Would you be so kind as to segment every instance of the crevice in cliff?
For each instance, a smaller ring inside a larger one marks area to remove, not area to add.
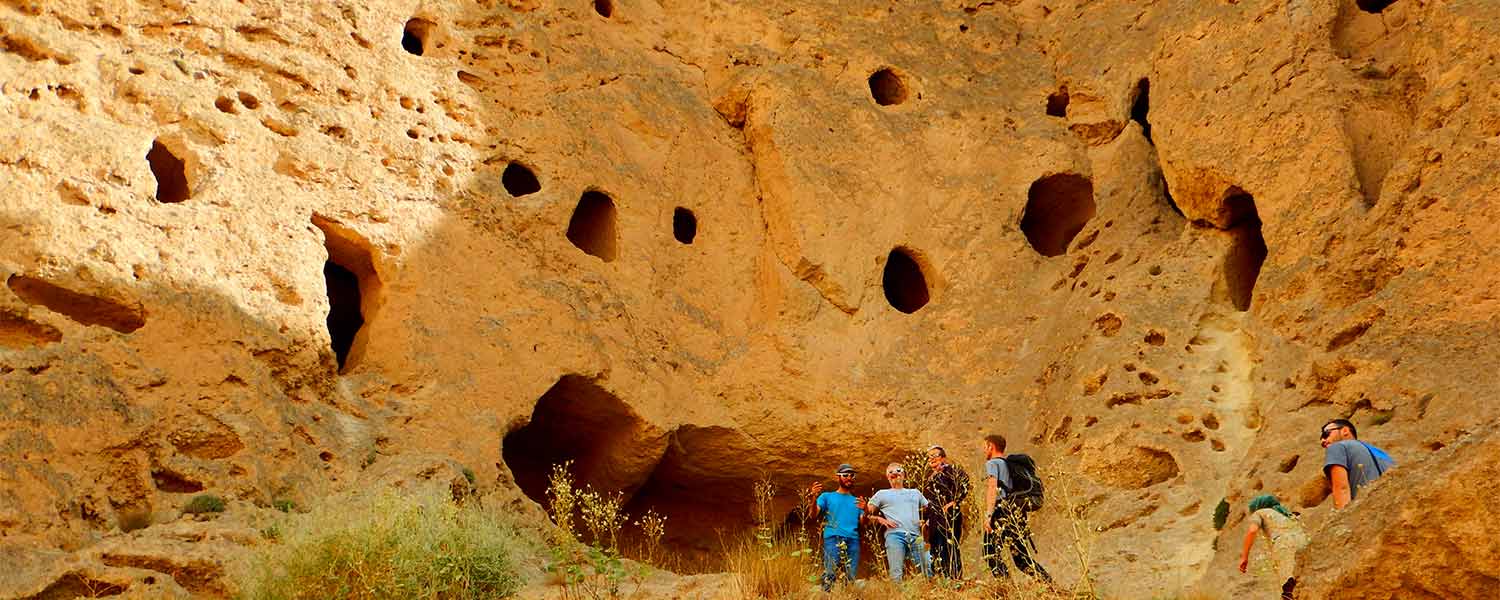
[[[1032,184],[1028,192],[1028,201],[1021,220],[1021,228],[1032,248],[1043,256],[1052,257],[1064,254],[1069,244],[1096,212],[1091,179],[1072,173],[1061,173],[1043,177]]]
[[[325,290],[329,306],[326,323],[330,337],[330,347],[334,354],[340,374],[358,365],[368,341],[367,326],[372,322],[381,300],[382,283],[374,266],[373,245],[351,228],[315,213],[311,222],[322,231],[328,256],[324,264]]]
[[[1154,143],[1149,117],[1150,102],[1149,98],[1150,84],[1148,78],[1141,78],[1135,87],[1131,104],[1130,117],[1142,127],[1144,135],[1148,142]]]
[[[617,211],[612,198],[604,192],[591,189],[582,195],[570,219],[566,237],[577,248],[606,262],[612,262],[617,257]]]
[[[1224,283],[1230,301],[1238,312],[1249,311],[1253,297],[1253,292],[1268,250],[1261,232],[1261,222],[1252,196],[1237,187],[1232,187],[1226,194],[1225,204],[1231,216],[1228,230],[1232,240],[1224,258],[1223,269]]]
[[[100,325],[122,333],[130,333],[144,326],[146,313],[140,303],[86,294],[67,289],[46,280],[25,275],[15,274],[7,278],[6,285],[15,295],[28,304],[41,306],[86,326]],[[48,327],[35,330],[44,339],[51,337],[47,332]]]

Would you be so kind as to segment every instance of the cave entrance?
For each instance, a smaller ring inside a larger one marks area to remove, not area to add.
[[[505,435],[502,442],[502,458],[514,476],[517,486],[530,498],[545,507],[550,506],[547,497],[548,478],[554,466],[571,461],[571,473],[577,487],[589,486],[601,493],[621,492],[629,500],[647,479],[666,448],[667,434],[643,420],[631,407],[590,378],[571,374],[562,377],[540,397],[528,422]]]
[[[890,68],[883,68],[870,75],[868,82],[873,99],[881,106],[898,105],[905,102],[908,97],[908,88],[900,76]]]
[[[574,245],[588,254],[599,258],[606,262],[611,262],[617,257],[617,212],[613,200],[603,192],[592,190],[583,194],[570,220],[566,236]]]
[[[1230,217],[1228,229],[1232,238],[1231,245],[1224,258],[1224,280],[1230,300],[1238,311],[1248,311],[1253,297],[1253,291],[1268,251],[1261,231],[1262,225],[1252,196],[1238,188],[1231,188],[1227,193],[1225,205]]]
[[[1062,86],[1055,92],[1048,95],[1046,103],[1045,114],[1049,116],[1060,117],[1066,117],[1070,98],[1069,93],[1066,86]]]
[[[684,207],[678,207],[674,209],[673,218],[673,230],[674,238],[679,242],[683,244],[692,244],[696,236],[697,230],[697,220],[695,214],[691,210]]]
[[[1153,142],[1149,117],[1150,102],[1149,98],[1150,84],[1148,78],[1142,78],[1135,87],[1130,114],[1132,120],[1140,124],[1144,136],[1148,142]]]
[[[517,162],[510,162],[502,174],[502,184],[507,193],[514,197],[519,197],[538,192],[541,188],[539,181],[533,171],[525,165]]]
[[[1069,244],[1096,212],[1091,179],[1072,173],[1062,173],[1043,177],[1032,184],[1028,193],[1028,201],[1021,220],[1021,228],[1031,246],[1043,256],[1052,257],[1064,254]]]
[[[927,278],[920,263],[909,249],[900,247],[892,250],[887,258],[882,279],[882,284],[886,298],[890,304],[900,312],[911,314],[924,307],[930,301],[930,292]]]
[[[157,183],[156,198],[161,203],[178,203],[189,199],[190,191],[184,162],[159,140],[155,140],[146,157],[151,171]]]
[[[401,41],[402,48],[411,54],[418,56],[424,55],[428,38],[435,25],[432,21],[420,18],[410,18],[405,25]]]
[[[356,366],[363,354],[367,341],[367,327],[380,303],[381,282],[374,266],[372,245],[354,230],[339,223],[315,214],[311,221],[323,234],[328,256],[324,265],[325,288],[329,306],[326,323],[329,332],[331,349],[335,357],[339,372],[343,373]]]
[[[1382,12],[1397,0],[1356,0],[1356,4],[1359,9],[1367,13],[1378,14]]]

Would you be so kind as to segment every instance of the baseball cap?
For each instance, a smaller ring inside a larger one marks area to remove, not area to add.
[[[847,463],[839,465],[836,471],[836,474],[855,474],[855,470],[853,466]]]

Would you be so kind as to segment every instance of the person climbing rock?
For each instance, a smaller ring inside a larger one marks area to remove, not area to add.
[[[1394,460],[1381,449],[1358,440],[1356,427],[1347,419],[1333,419],[1324,424],[1321,430],[1321,443],[1325,450],[1324,471],[1329,481],[1335,509],[1343,509],[1358,495],[1358,489],[1378,478],[1395,465]]]
[[[903,466],[899,463],[891,463],[885,471],[890,487],[876,492],[868,501],[866,511],[874,515],[873,519],[886,527],[884,538],[889,575],[893,581],[900,582],[903,578],[905,563],[908,558],[917,564],[924,576],[931,577],[932,572],[927,553],[921,534],[921,512],[930,502],[919,490],[904,487],[905,475]]]
[[[1006,439],[997,433],[984,437],[982,444],[986,460],[985,499],[981,509],[988,517],[983,524],[984,534],[983,551],[992,575],[998,578],[1009,576],[1005,559],[1001,554],[1002,548],[1008,550],[1018,569],[1048,583],[1052,581],[1050,575],[1031,555],[1036,551],[1029,523],[1029,511],[1035,507],[1030,501],[1034,498],[1036,505],[1040,504],[1041,481],[1036,478],[1034,463],[1028,456],[1018,454],[1006,456]]]
[[[1309,539],[1301,523],[1291,511],[1284,507],[1274,495],[1266,494],[1251,499],[1249,503],[1250,515],[1248,519],[1249,525],[1244,539],[1241,557],[1238,567],[1241,573],[1247,572],[1250,554],[1258,533],[1264,535],[1270,547],[1271,568],[1281,586],[1281,599],[1291,599],[1296,582],[1292,575],[1297,551],[1308,544]]]
[[[811,484],[809,496],[815,498],[810,510],[810,516],[816,520],[821,514],[824,518],[823,537],[823,567],[822,588],[829,592],[841,571],[851,583],[855,581],[859,558],[859,527],[865,517],[866,499],[854,496],[852,488],[856,473],[852,465],[846,463],[839,466],[835,472],[838,488],[836,492],[823,492],[823,485],[821,481]]]
[[[970,491],[970,478],[962,468],[950,461],[943,446],[934,445],[927,450],[930,473],[922,492],[931,503],[928,507],[928,530],[934,573],[939,576],[954,579],[962,579],[962,562],[960,548],[964,530],[962,506]]]

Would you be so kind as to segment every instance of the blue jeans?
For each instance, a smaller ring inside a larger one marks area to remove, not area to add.
[[[844,566],[848,582],[853,582],[856,578],[856,572],[859,560],[859,539],[839,536],[824,536],[823,541],[823,591],[830,591],[833,583],[837,577],[840,565]]]
[[[889,572],[892,580],[898,582],[902,581],[906,558],[911,558],[921,570],[922,574],[928,577],[932,576],[931,565],[921,536],[918,534],[893,530],[886,533],[885,542]]]

